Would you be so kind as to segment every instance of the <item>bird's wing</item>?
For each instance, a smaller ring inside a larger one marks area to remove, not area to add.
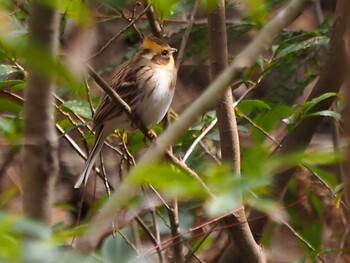
[[[130,61],[127,61],[119,67],[116,71],[117,72],[111,82],[111,86],[126,103],[131,107],[136,100],[137,96],[139,92],[139,86],[137,82],[135,72],[139,69],[134,69],[130,70],[130,64],[134,62]],[[107,120],[117,118],[123,114],[123,106],[113,100],[105,93],[94,115],[93,120],[93,129],[97,128],[101,125]]]
[[[111,86],[126,103],[131,107],[132,107],[138,97],[140,85],[138,85],[135,72],[138,72],[142,66],[139,64],[139,68],[133,68],[133,70],[130,70],[130,64],[134,65],[138,63],[132,60],[129,60],[122,64],[116,71],[117,72],[113,78],[111,84]],[[115,103],[106,93],[102,99],[94,115],[93,122],[93,129],[96,129],[106,121],[121,116],[123,113],[123,106],[118,103]]]

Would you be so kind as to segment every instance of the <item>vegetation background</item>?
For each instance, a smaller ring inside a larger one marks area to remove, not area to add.
[[[350,19],[350,2],[346,0],[153,0],[97,0],[93,1],[69,0],[54,1],[38,0],[0,0],[0,262],[255,262],[350,262],[349,207],[350,203],[348,137],[350,133],[349,105]],[[134,132],[116,131],[106,142],[101,158],[86,187],[79,189],[72,188],[94,139],[89,125],[102,93],[110,91],[110,86],[101,83],[101,77],[108,82],[116,66],[130,57],[138,50],[143,36],[150,33],[163,37],[178,50],[176,61],[178,76],[175,98],[167,118],[153,130],[159,135],[155,142],[148,140],[145,128]]]

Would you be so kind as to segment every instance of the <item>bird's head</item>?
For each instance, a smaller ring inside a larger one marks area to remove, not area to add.
[[[168,43],[163,40],[156,37],[152,35],[149,35],[144,38],[142,45],[141,55],[146,59],[150,60],[154,63],[161,65],[174,65],[173,53],[178,51],[176,50],[178,49],[170,47]]]

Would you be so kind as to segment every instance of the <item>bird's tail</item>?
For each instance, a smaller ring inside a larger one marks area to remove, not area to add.
[[[79,188],[83,183],[85,187],[88,180],[91,171],[93,167],[97,157],[101,150],[103,146],[106,136],[104,133],[104,129],[102,126],[102,129],[96,133],[96,136],[94,144],[90,153],[86,161],[84,168],[74,186],[74,188]]]

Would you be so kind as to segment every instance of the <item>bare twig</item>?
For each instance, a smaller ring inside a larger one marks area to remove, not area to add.
[[[217,122],[217,118],[215,118],[215,119],[211,121],[207,127],[203,130],[199,136],[195,139],[186,152],[182,160],[183,162],[187,162],[186,161],[190,155],[193,151],[196,146],[206,135],[215,125]]]
[[[163,34],[163,28],[161,24],[158,20],[156,14],[155,14],[153,6],[151,6],[149,7],[146,13],[149,25],[150,25],[151,31],[153,35],[159,38],[162,38]],[[144,6],[148,6],[151,5],[151,1],[147,0],[143,0],[143,2]]]
[[[95,57],[99,55],[115,40],[123,33],[129,28],[135,24],[146,12],[150,9],[151,5],[146,5],[144,10],[134,19],[125,27],[121,30],[102,47],[99,51],[92,55],[89,59],[90,60]]]
[[[315,251],[315,248],[304,238],[287,222],[282,220],[283,225],[287,227],[295,237],[299,240],[307,247],[312,251]],[[317,255],[317,257],[321,262],[325,263],[321,256]]]
[[[176,198],[168,210],[169,219],[170,223],[170,227],[172,236],[172,241],[173,249],[174,261],[179,263],[183,263],[185,261],[182,249],[182,241],[180,232],[178,208],[178,204]]]
[[[187,46],[188,39],[194,23],[195,19],[195,15],[197,12],[201,0],[196,0],[193,7],[190,18],[187,25],[185,32],[182,38],[181,44],[179,50],[176,62],[176,66],[177,70],[178,70],[182,62],[186,46]]]

